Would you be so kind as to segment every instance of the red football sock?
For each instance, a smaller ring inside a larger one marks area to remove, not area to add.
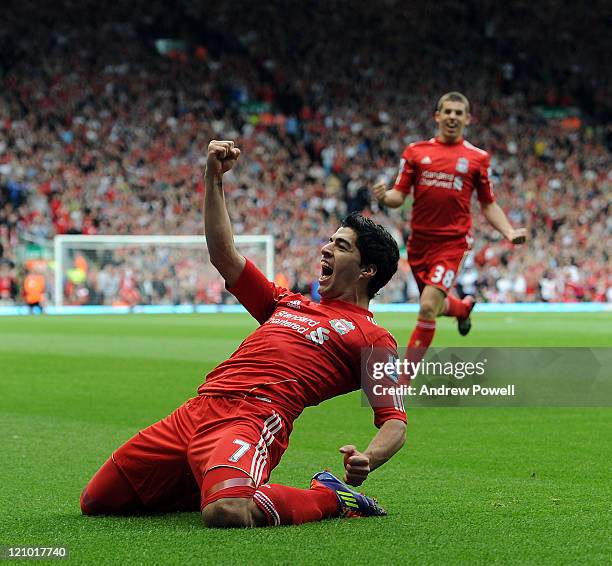
[[[295,525],[340,516],[340,511],[339,501],[335,493],[327,488],[319,487],[304,490],[277,484],[265,484],[256,491],[253,497],[255,502],[267,517],[270,525]]]
[[[410,338],[406,352],[405,358],[409,363],[417,365],[423,358],[434,337],[436,326],[436,321],[418,318],[416,326]],[[415,375],[408,374],[403,377],[409,380],[414,379]]]
[[[408,348],[413,349],[421,349],[426,350],[432,342],[435,333],[436,325],[436,320],[427,320],[418,318],[416,326],[411,336],[408,344]]]
[[[445,300],[445,305],[442,314],[444,316],[454,317],[460,319],[467,318],[470,312],[469,306],[459,299],[449,294]]]
[[[142,504],[136,493],[113,460],[109,458],[93,477],[82,492],[80,502],[82,513],[88,515],[111,514],[124,514],[138,511],[142,509]]]

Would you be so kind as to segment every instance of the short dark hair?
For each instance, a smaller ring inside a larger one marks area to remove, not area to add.
[[[460,102],[464,104],[466,110],[466,114],[470,114],[470,105],[469,101],[466,96],[461,93],[457,91],[452,91],[446,93],[440,97],[437,106],[437,111],[440,112],[445,101],[449,101]]]
[[[380,289],[385,286],[397,271],[399,258],[399,251],[397,243],[391,234],[382,226],[374,222],[370,219],[358,213],[352,213],[343,219],[341,226],[352,229],[357,235],[356,245],[360,253],[362,266],[376,265],[376,273],[370,280],[367,288],[369,300],[373,298]]]

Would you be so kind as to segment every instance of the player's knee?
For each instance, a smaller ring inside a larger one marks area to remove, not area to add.
[[[223,498],[208,504],[202,511],[202,519],[205,526],[211,528],[241,528],[255,526],[252,519],[248,504],[248,500],[241,498]]]
[[[96,502],[92,499],[88,492],[87,485],[83,490],[80,497],[80,505],[81,511],[83,515],[94,515],[98,514]]]
[[[83,515],[119,515],[135,513],[142,510],[142,505],[138,496],[126,479],[121,476],[115,466],[107,462],[94,476],[82,491],[80,498],[80,507]]]
[[[432,320],[436,318],[438,314],[439,306],[435,301],[426,299],[421,301],[419,311],[419,317],[429,320]]]

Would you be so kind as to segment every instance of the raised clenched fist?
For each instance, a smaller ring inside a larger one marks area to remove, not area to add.
[[[513,244],[522,244],[526,242],[527,236],[527,230],[523,228],[514,229],[508,238]]]
[[[210,175],[220,177],[234,166],[240,155],[240,150],[234,146],[234,141],[223,141],[213,140],[209,143],[206,167],[206,175]]]

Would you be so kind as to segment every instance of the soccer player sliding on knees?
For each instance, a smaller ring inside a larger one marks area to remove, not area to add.
[[[205,180],[205,231],[210,260],[224,279],[227,287],[261,325],[246,339],[230,357],[210,372],[194,397],[157,423],[141,431],[116,450],[85,487],[81,496],[81,510],[86,515],[189,511],[199,510],[206,527],[248,527],[297,524],[334,517],[366,517],[386,514],[376,501],[351,489],[347,484],[359,486],[403,446],[407,421],[401,398],[393,392],[391,378],[376,381],[376,385],[386,385],[386,391],[373,395],[374,366],[397,356],[397,345],[390,333],[376,324],[368,307],[370,299],[394,276],[399,258],[398,246],[386,229],[359,215],[350,215],[321,249],[320,304],[269,281],[251,262],[239,254],[235,246],[222,185],[222,175],[235,166],[241,153],[232,141],[213,141],[209,144]],[[315,473],[307,490],[267,482],[287,448],[293,423],[305,407],[362,387],[371,402],[378,431],[363,452],[350,443],[339,449],[344,460],[344,483],[329,472]]]
[[[413,192],[412,217],[410,235],[407,245],[409,263],[420,292],[418,321],[409,341],[407,357],[416,362],[420,359],[433,340],[438,315],[457,318],[459,334],[466,336],[471,328],[471,312],[475,303],[474,297],[468,296],[461,300],[450,293],[471,244],[471,199],[475,191],[484,216],[489,223],[513,244],[520,244],[526,241],[526,230],[513,228],[503,211],[495,201],[489,179],[490,158],[488,153],[474,146],[463,138],[464,127],[470,123],[470,108],[468,99],[459,92],[449,92],[440,98],[435,116],[438,129],[437,136],[429,140],[412,143],[405,148],[401,159],[399,173],[392,189],[388,190],[384,181],[373,186],[373,193],[379,204],[394,208],[401,206],[409,194]]]

